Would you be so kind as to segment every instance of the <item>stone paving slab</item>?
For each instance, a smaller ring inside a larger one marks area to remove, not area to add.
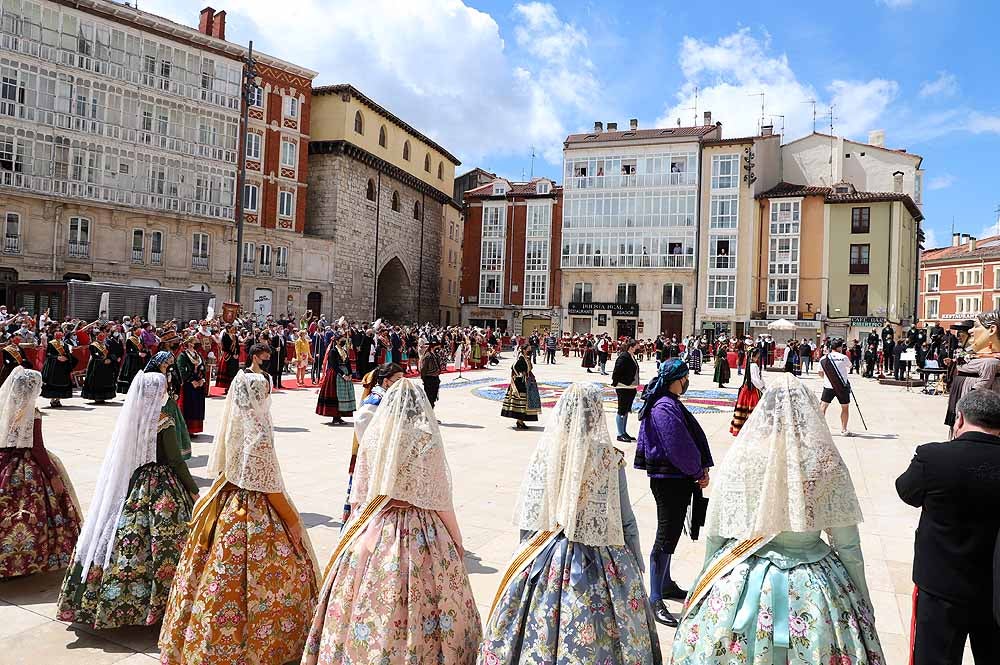
[[[898,500],[892,482],[906,468],[915,445],[947,436],[942,420],[947,399],[861,380],[854,386],[870,430],[864,432],[852,405],[851,426],[859,435],[852,438],[834,437],[852,473],[866,519],[860,531],[881,641],[890,665],[905,665],[909,631],[913,532],[919,513]],[[455,506],[467,549],[466,562],[477,603],[484,618],[518,536],[511,520],[525,465],[551,410],[544,410],[540,422],[528,432],[517,432],[499,415],[500,403],[475,395],[475,389],[508,381],[509,353],[498,368],[467,373],[470,383],[453,383],[456,374],[445,375],[437,410],[453,476]],[[55,603],[62,572],[0,582],[0,663],[57,665],[154,662],[157,627],[96,631],[55,621]],[[322,568],[337,542],[346,487],[346,471],[351,449],[352,428],[332,426],[314,413],[316,391],[307,389],[274,393],[272,413],[276,431],[276,447],[288,491],[305,520]],[[75,397],[66,409],[52,410],[40,399],[47,448],[62,459],[84,506],[88,506],[120,404],[94,405]],[[646,548],[655,534],[655,506],[644,473],[630,468],[627,472],[631,499]],[[211,485],[205,469],[223,399],[209,399],[206,418],[209,433],[194,437],[191,471],[201,488]],[[539,382],[595,381],[609,383],[611,378],[584,372],[579,359],[559,357],[556,366],[536,365]],[[704,555],[703,542],[692,542],[684,536],[674,559],[675,578],[687,589],[700,570]],[[719,463],[733,441],[729,432],[730,410],[698,415]],[[702,374],[692,376],[691,390],[713,390],[710,364]],[[667,662],[674,630],[659,627],[661,643]],[[654,362],[641,363],[641,378],[647,381],[655,372]],[[734,374],[731,387],[722,391],[733,398],[742,377]],[[815,392],[821,392],[821,380],[814,375],[804,379]],[[839,431],[835,408],[827,415],[831,425]],[[614,413],[607,411],[608,427],[614,433]],[[629,432],[637,433],[637,420],[630,417]],[[635,445],[623,445],[630,460]],[[294,377],[285,377],[285,385],[294,385]]]

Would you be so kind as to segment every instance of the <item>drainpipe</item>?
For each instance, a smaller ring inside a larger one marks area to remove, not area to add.
[[[55,205],[55,210],[53,227],[52,258],[52,266],[51,271],[53,280],[57,279],[57,259],[58,233],[61,223],[61,214],[63,210],[63,205]]]
[[[892,237],[893,215],[894,204],[891,202],[889,210],[889,216],[888,251],[889,260],[887,266],[887,280],[886,303],[886,321],[891,323],[890,312],[891,280],[892,262]]]
[[[379,249],[379,234],[380,214],[381,192],[381,171],[379,170],[377,174],[376,214],[375,227],[375,246],[374,257],[373,280],[373,296],[371,316],[371,322],[376,321],[377,295]]]

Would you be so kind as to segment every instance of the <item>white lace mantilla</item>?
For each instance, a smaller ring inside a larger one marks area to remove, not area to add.
[[[270,382],[267,376],[244,370],[240,370],[232,381],[223,410],[213,452],[208,463],[208,472],[213,476],[224,475],[228,481],[244,489],[268,493],[285,492],[280,468],[274,447],[273,425],[270,410]]]
[[[531,531],[552,530],[562,525],[568,540],[593,546],[624,545],[624,539],[619,490],[619,456],[612,444],[604,416],[602,388],[594,384],[577,383],[570,386],[561,397],[533,454],[521,487],[514,522],[522,529]]]
[[[42,378],[39,372],[18,366],[10,374],[0,389],[0,448],[31,448],[33,444],[33,435],[35,404],[42,388]]]
[[[350,499],[352,503],[363,504],[381,494],[429,510],[453,510],[451,475],[437,421],[423,388],[409,379],[401,379],[387,390],[361,442]]]
[[[737,539],[773,535],[783,531],[804,532],[859,524],[863,518],[849,471],[833,441],[815,395],[789,372],[771,383],[739,434],[719,470],[713,476],[714,485],[707,524],[708,534]]]

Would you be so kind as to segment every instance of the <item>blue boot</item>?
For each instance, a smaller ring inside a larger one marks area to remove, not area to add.
[[[650,580],[650,591],[649,598],[655,621],[669,627],[675,627],[679,624],[677,619],[667,608],[662,598],[664,571],[669,568],[670,555],[662,552],[655,551],[650,554],[650,566],[649,570]]]
[[[664,559],[660,587],[660,597],[667,600],[684,601],[687,595],[687,591],[679,587],[676,582],[672,580],[670,569],[671,565],[672,554],[667,554]]]

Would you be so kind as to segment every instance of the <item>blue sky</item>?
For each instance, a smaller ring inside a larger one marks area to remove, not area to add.
[[[989,0],[858,0],[754,3],[713,0],[705,2],[517,2],[489,0],[234,0],[213,5],[228,12],[227,38],[236,42],[253,38],[257,49],[320,71],[316,83],[350,82],[458,155],[464,169],[481,166],[515,179],[529,173],[534,147],[534,173],[561,180],[561,142],[567,134],[592,127],[595,120],[626,122],[636,116],[644,127],[693,120],[694,88],[698,86],[698,111],[711,110],[728,137],[756,132],[761,99],[750,95],[764,90],[765,112],[791,141],[812,129],[812,107],[804,101],[816,98],[820,117],[834,104],[834,132],[865,141],[870,129],[885,129],[887,146],[903,148],[924,156],[926,229],[932,242],[947,243],[951,227],[982,237],[995,225],[1000,196],[992,160],[1000,150],[1000,90],[995,46],[1000,4]],[[140,7],[194,26],[204,0],[141,0]],[[829,131],[829,118],[819,118],[820,131]]]

